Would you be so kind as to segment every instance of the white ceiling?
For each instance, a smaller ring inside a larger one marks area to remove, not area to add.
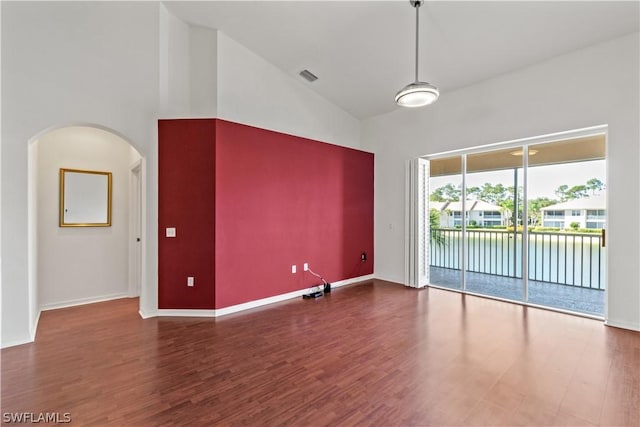
[[[391,111],[396,108],[392,98],[400,88],[414,80],[415,9],[411,7],[408,0],[386,1],[229,1],[164,2],[170,12],[189,23],[218,29],[300,81],[357,118],[365,118]],[[442,97],[452,90],[536,63],[561,54],[631,33],[640,31],[640,2],[584,1],[428,1],[420,10],[420,80],[432,83],[440,88]],[[320,78],[309,84],[297,74],[306,68]]]

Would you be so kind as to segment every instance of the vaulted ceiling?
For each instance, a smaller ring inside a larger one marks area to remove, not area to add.
[[[164,2],[170,12],[188,23],[218,29],[270,62],[357,118],[366,118],[397,109],[393,100],[396,91],[414,79],[415,12],[407,0],[387,1],[226,1]],[[609,2],[579,1],[428,1],[420,10],[421,23],[420,40],[420,80],[432,83],[440,88],[442,97],[456,89],[537,63],[559,55],[628,34],[640,31],[640,3],[636,1]],[[310,84],[297,74],[306,68],[320,78]]]

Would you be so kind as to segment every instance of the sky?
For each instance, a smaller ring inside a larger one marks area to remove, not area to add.
[[[530,167],[528,177],[529,181],[528,198],[532,199],[540,197],[547,197],[551,199],[556,199],[555,190],[561,185],[565,184],[571,187],[575,185],[584,185],[590,178],[596,178],[606,184],[606,177],[605,160],[594,161]],[[501,171],[471,173],[467,175],[467,187],[480,186],[485,183],[497,184],[501,183],[505,186],[513,186],[513,170],[503,170]],[[452,182],[456,186],[461,184],[461,175],[430,178],[429,183],[430,193],[437,188]],[[518,186],[522,185],[523,177],[522,170],[519,169]]]

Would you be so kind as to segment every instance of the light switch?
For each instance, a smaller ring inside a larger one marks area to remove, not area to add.
[[[170,237],[172,238],[176,237],[176,228],[174,227],[170,227],[166,228],[166,237]]]
[[[292,265],[291,270],[292,274],[295,274],[297,272],[297,268],[296,265]]]
[[[192,287],[194,286],[194,277],[189,276],[188,278],[187,276],[187,286]]]

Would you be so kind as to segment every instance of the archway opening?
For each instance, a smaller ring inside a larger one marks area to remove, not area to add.
[[[30,140],[28,159],[28,178],[29,302],[31,329],[36,328],[40,311],[120,298],[139,296],[144,274],[143,239],[144,221],[144,159],[130,141],[113,130],[94,125],[76,125],[52,128],[42,132]],[[60,169],[108,172],[112,174],[111,209],[111,225],[107,227],[59,227],[61,196]]]

